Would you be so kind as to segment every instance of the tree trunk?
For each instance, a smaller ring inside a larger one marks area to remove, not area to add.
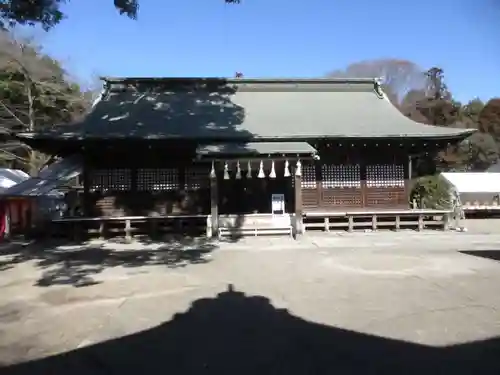
[[[28,77],[26,84],[27,89],[28,109],[28,116],[29,120],[28,129],[29,132],[34,132],[35,128],[35,124],[34,105],[34,100],[33,96],[32,83],[30,79]]]

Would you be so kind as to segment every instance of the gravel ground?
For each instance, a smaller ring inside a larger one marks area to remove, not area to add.
[[[160,244],[93,242],[84,246],[61,246],[42,249],[32,246],[14,250],[1,249],[0,264],[0,369],[2,374],[115,374],[160,373],[187,374],[360,374],[423,373],[434,374],[463,373],[500,374],[500,296],[497,286],[500,280],[500,233],[492,222],[489,227],[468,225],[468,233],[416,232],[338,234],[307,236],[298,241],[280,238],[245,239],[237,243],[210,243],[193,241],[179,245]]]

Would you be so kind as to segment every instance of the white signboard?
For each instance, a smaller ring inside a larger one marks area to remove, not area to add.
[[[272,214],[275,215],[284,215],[285,213],[285,199],[284,194],[272,194],[271,200],[272,202]]]

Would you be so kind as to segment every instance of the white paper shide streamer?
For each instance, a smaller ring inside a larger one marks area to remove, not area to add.
[[[215,179],[216,177],[215,166],[213,160],[212,163],[210,174],[210,178]]]
[[[302,174],[302,169],[301,171],[302,166],[300,160],[297,160],[296,167],[295,175],[297,176],[301,176]]]
[[[252,170],[251,163],[249,160],[247,163],[247,171],[246,175],[247,179],[251,179],[252,177]]]
[[[274,179],[276,178],[275,164],[273,160],[272,162],[271,169],[269,176],[269,178]]]
[[[241,179],[242,178],[241,173],[240,163],[238,160],[237,165],[235,178],[237,179]]]
[[[265,178],[265,175],[263,167],[263,161],[260,161],[259,171],[258,174],[258,178]]]
[[[229,173],[229,169],[228,164],[229,163],[225,162],[224,167],[224,178],[225,180],[229,180],[230,178]]]
[[[284,177],[290,177],[291,175],[290,171],[289,164],[288,160],[285,161],[284,173]]]

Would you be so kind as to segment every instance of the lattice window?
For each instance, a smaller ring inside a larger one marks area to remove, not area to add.
[[[95,170],[90,172],[90,182],[89,191],[92,192],[99,191],[103,192],[112,191],[129,191],[131,188],[131,173],[130,169],[106,169],[104,170]]]
[[[90,172],[89,173],[89,191],[92,192],[100,191],[104,192],[108,190],[108,175],[107,170],[94,170]]]
[[[207,186],[209,179],[210,168],[202,166],[196,166],[194,167],[190,167],[186,168],[185,173],[185,190],[197,190]]]
[[[404,169],[403,165],[385,164],[381,164],[379,165],[368,165],[366,168],[366,179],[367,187],[404,187]]]
[[[313,165],[303,165],[302,168],[302,172],[301,187],[305,189],[312,189],[316,188],[316,173],[315,166]]]
[[[163,191],[174,190],[179,188],[179,180],[178,171],[176,168],[154,169],[139,169],[137,172],[137,191]]]
[[[361,182],[360,165],[356,164],[351,165],[322,165],[322,184],[323,188],[361,188]]]

